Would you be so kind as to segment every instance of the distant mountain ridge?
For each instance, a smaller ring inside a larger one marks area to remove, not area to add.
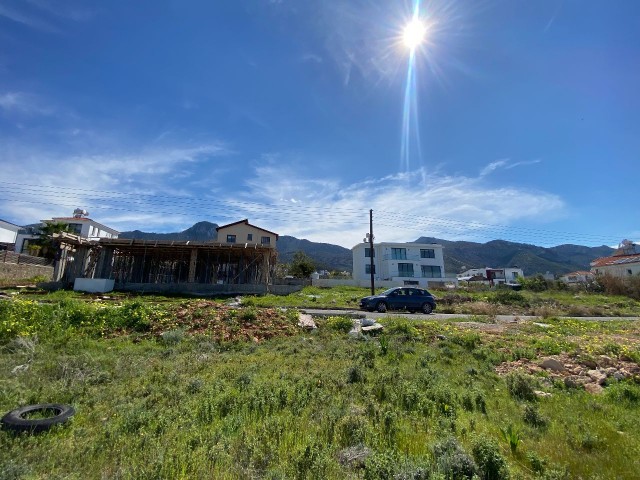
[[[465,269],[487,267],[507,267],[516,265],[521,268],[527,276],[539,273],[549,272],[556,275],[578,270],[589,270],[591,261],[600,257],[610,256],[615,250],[607,246],[593,247],[566,244],[548,248],[533,245],[497,240],[484,243],[461,241],[452,241],[430,237],[420,237],[415,243],[437,243],[444,246],[445,271],[451,276]],[[313,259],[319,269],[352,271],[352,250],[337,245],[314,242],[281,234],[276,245],[280,262],[287,263],[291,261],[295,252],[302,251]],[[136,230],[121,233],[119,238],[145,239],[149,240],[216,241],[218,224],[202,221],[181,232],[167,233],[153,233]]]

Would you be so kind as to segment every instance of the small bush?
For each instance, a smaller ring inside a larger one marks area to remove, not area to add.
[[[535,401],[537,398],[534,392],[536,384],[534,378],[521,372],[511,372],[506,377],[507,388],[511,396],[519,400],[531,401]]]
[[[444,474],[446,478],[459,479],[472,479],[478,472],[478,467],[471,456],[470,456],[453,436],[443,441],[439,442],[434,446],[433,451],[437,466],[438,472]]]
[[[533,277],[526,278],[518,277],[518,282],[522,285],[523,289],[532,291],[536,292],[540,292],[548,290],[549,286],[549,282],[546,281],[542,275],[538,274]]]
[[[629,404],[637,405],[640,401],[640,385],[624,382],[610,385],[606,390],[606,395],[608,399],[614,403],[619,403],[623,402]]]
[[[505,305],[514,305],[518,306],[527,307],[529,304],[526,298],[519,292],[513,290],[507,289],[500,289],[502,290],[497,290],[493,296],[489,298],[489,302]]]
[[[339,444],[344,447],[353,446],[365,443],[366,436],[369,430],[369,425],[367,419],[362,415],[352,413],[341,418],[336,425],[336,431]]]
[[[527,404],[524,409],[523,418],[524,422],[529,425],[536,428],[546,428],[549,423],[549,419],[541,415],[536,405],[531,404]]]
[[[341,316],[332,316],[327,319],[327,326],[332,330],[341,333],[348,333],[353,327],[353,322],[350,318]]]
[[[527,453],[527,460],[528,460],[532,470],[537,474],[540,475],[544,474],[546,467],[546,461],[538,456],[535,452],[531,451]]]
[[[506,462],[500,451],[498,444],[492,439],[485,437],[478,437],[474,440],[472,450],[475,461],[478,467],[481,471],[480,477],[484,480],[496,480],[507,479],[509,476]]]
[[[254,322],[258,317],[258,312],[256,308],[252,306],[250,306],[243,309],[240,315],[241,319],[247,322]]]
[[[364,382],[364,375],[360,366],[358,365],[354,365],[348,369],[347,376],[347,383],[360,383]]]
[[[512,454],[516,455],[515,454],[519,445],[521,441],[521,434],[519,430],[511,424],[509,424],[508,427],[501,429],[502,436],[509,446]]]
[[[184,336],[184,331],[179,329],[175,329],[177,330],[172,330],[164,332],[160,335],[162,342],[166,345],[171,346],[179,344],[183,340]]]

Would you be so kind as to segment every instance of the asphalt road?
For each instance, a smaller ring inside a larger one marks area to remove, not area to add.
[[[433,313],[428,315],[422,314],[412,314],[401,311],[385,313],[371,312],[367,312],[359,310],[342,310],[320,309],[302,309],[302,311],[313,316],[332,316],[345,315],[360,318],[383,319],[389,316],[402,317],[415,320],[439,320],[462,319],[471,319],[481,317],[477,315],[461,314],[451,314]],[[507,323],[517,321],[544,321],[543,317],[519,315],[497,315],[495,319],[497,323]],[[557,317],[560,318],[570,318],[591,321],[613,321],[620,320],[639,321],[640,317]]]

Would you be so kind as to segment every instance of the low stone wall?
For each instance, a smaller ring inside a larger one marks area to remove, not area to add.
[[[116,290],[150,293],[183,293],[197,295],[261,295],[269,293],[277,295],[286,295],[301,290],[303,286],[295,285],[274,285],[226,284],[222,285],[214,284],[186,283],[172,284],[136,283],[123,283],[114,285]]]
[[[38,276],[46,276],[49,280],[53,278],[53,266],[42,266],[22,264],[0,263],[0,280],[19,280],[26,279]]]

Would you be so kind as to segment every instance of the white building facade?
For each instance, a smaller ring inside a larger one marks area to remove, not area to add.
[[[15,243],[18,231],[20,227],[4,220],[0,219],[0,244],[10,245]]]
[[[430,283],[441,284],[447,282],[457,283],[455,276],[450,278],[446,275],[444,267],[443,246],[438,244],[404,243],[383,243],[373,245],[373,260],[374,280],[379,281],[390,281],[399,286],[412,285],[428,287]],[[362,243],[352,247],[353,263],[353,279],[359,282],[365,282],[369,280],[371,275],[371,249],[369,243]]]
[[[90,240],[97,240],[101,238],[118,238],[119,232],[116,230],[101,224],[85,216],[78,216],[69,217],[55,217],[49,220],[42,220],[42,224],[51,223],[63,223],[68,225],[71,233]],[[38,227],[29,227],[20,229],[16,237],[15,244],[15,253],[28,253],[28,246],[30,242],[39,238],[38,232]]]
[[[476,281],[497,284],[512,282],[517,282],[519,277],[524,277],[523,269],[514,266],[510,267],[489,268],[491,267],[469,269],[464,272],[457,275],[458,281]]]
[[[599,258],[591,262],[591,272],[597,275],[610,275],[621,278],[640,275],[640,245],[632,242],[628,240],[624,240],[612,256],[608,257]]]

